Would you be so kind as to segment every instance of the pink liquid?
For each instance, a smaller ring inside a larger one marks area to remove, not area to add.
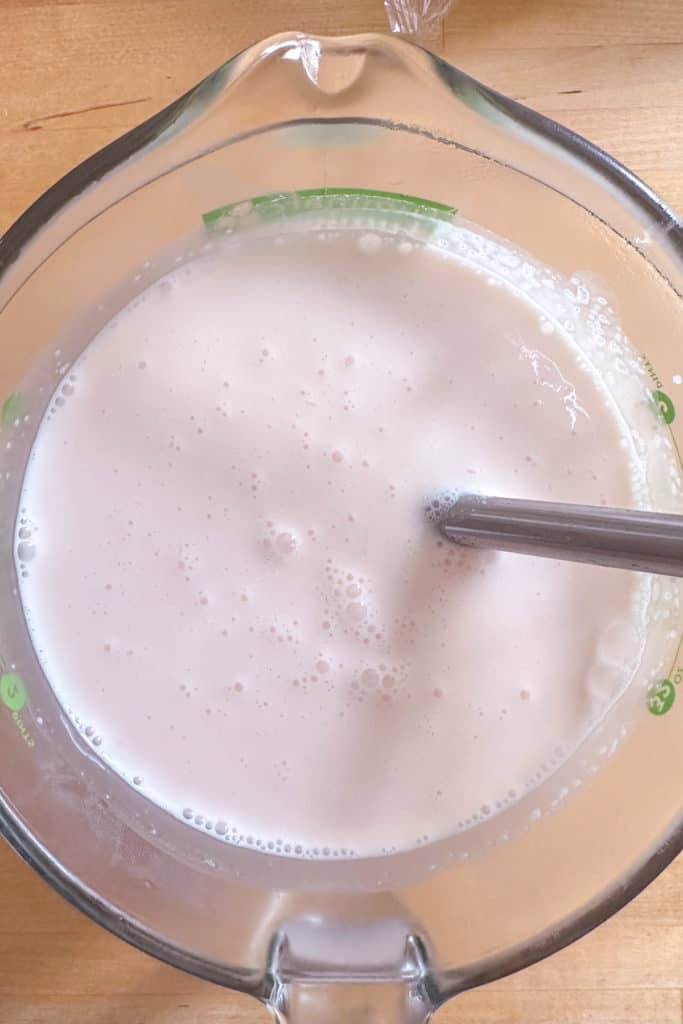
[[[55,693],[102,757],[149,798],[185,820],[236,842],[298,854],[341,856],[408,848],[472,825],[512,803],[565,758],[637,673],[645,634],[646,584],[630,574],[503,554],[469,553],[443,544],[422,513],[430,499],[452,487],[559,500],[630,505],[642,498],[642,472],[612,397],[548,312],[463,261],[464,235],[459,260],[414,243],[349,231],[323,238],[308,233],[222,246],[155,283],[104,329],[71,370],[62,405],[53,405],[38,434],[24,485],[19,537],[36,551],[22,562],[21,594],[35,644]]]

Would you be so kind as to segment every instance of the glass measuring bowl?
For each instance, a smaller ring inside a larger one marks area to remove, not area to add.
[[[211,211],[250,212],[253,198],[281,194],[363,190],[398,204],[415,195],[452,209],[569,276],[579,269],[599,279],[632,343],[640,350],[671,439],[681,446],[674,387],[683,367],[683,235],[677,218],[633,176],[583,140],[469,79],[437,58],[405,42],[373,35],[334,40],[289,35],[272,38],[234,58],[170,107],[77,168],[36,203],[0,241],[0,379],[3,395],[0,477],[0,824],[7,839],[60,892],[106,927],[148,952],[207,979],[250,993],[284,1019],[401,1016],[422,1019],[452,995],[530,963],[577,937],[622,905],[663,868],[683,846],[683,702],[679,653],[652,693],[630,692],[559,772],[496,818],[454,838],[391,857],[349,861],[301,861],[228,845],[167,815],[109,770],[61,710],[33,652],[17,594],[13,536],[22,470],[37,424],[68,358],[69,346],[83,345],[111,315],[111,294],[146,286],[145,263],[203,229]],[[492,659],[491,672],[506,671]]]

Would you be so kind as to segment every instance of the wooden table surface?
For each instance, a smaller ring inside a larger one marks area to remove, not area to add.
[[[0,0],[0,233],[26,205],[77,162],[161,107],[245,44],[273,32],[293,28],[331,33],[386,29],[382,0]],[[683,0],[460,0],[447,21],[443,46],[446,55],[467,72],[581,132],[627,164],[677,209],[683,212]],[[6,849],[0,845],[0,1024],[215,1024],[226,1021],[254,1024],[268,1020],[266,1012],[252,1001],[185,976],[123,945],[69,908]],[[436,1024],[680,1024],[683,1020],[683,862],[680,858],[660,879],[619,915],[577,944],[523,973],[462,997],[439,1011]]]

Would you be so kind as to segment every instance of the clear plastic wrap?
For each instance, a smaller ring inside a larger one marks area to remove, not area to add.
[[[408,35],[419,38],[436,38],[440,35],[443,20],[452,4],[452,0],[384,0],[384,5],[392,32]]]

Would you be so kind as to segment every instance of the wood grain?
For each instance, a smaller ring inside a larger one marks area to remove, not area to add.
[[[329,33],[385,29],[381,0],[19,0],[0,0],[0,233],[38,195],[76,163],[174,98],[242,46],[272,32],[294,28]],[[444,54],[471,74],[579,131],[625,162],[677,209],[683,211],[683,2],[675,0],[460,0],[447,21],[443,43]],[[32,874],[7,848],[0,847],[0,1024],[254,1024],[268,1019],[264,1010],[250,1000],[197,981],[137,953],[78,915]],[[461,997],[438,1013],[439,1024],[678,1024],[683,1021],[683,861],[679,859],[660,879],[614,919],[572,947],[518,975]]]

